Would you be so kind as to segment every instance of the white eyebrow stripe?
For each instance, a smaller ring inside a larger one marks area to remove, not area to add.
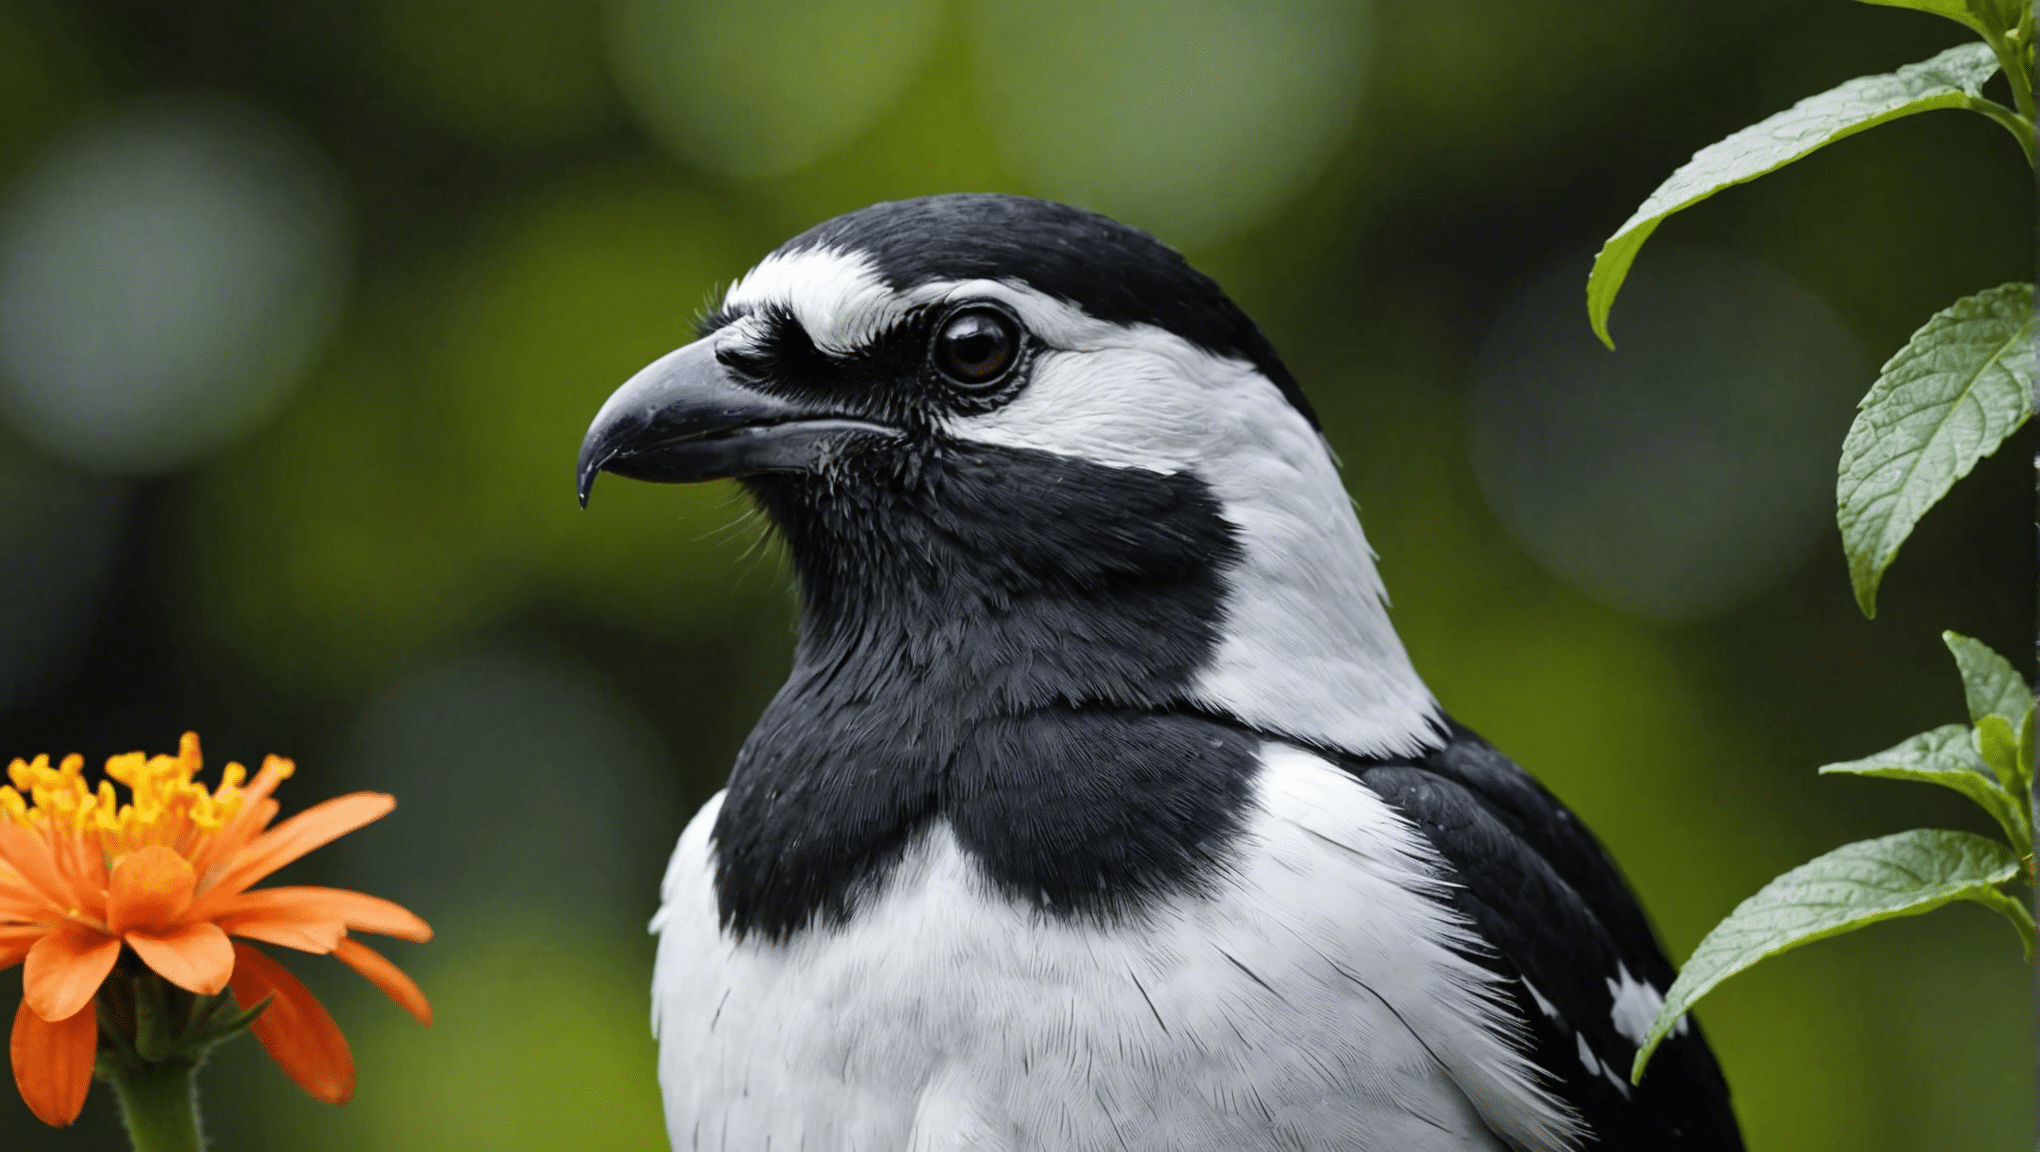
[[[1037,291],[1018,281],[986,279],[935,280],[898,291],[887,285],[870,259],[862,253],[822,247],[768,257],[733,285],[722,302],[726,309],[753,314],[782,309],[799,321],[818,350],[838,358],[856,351],[918,309],[964,300],[992,300],[1011,308],[1036,339],[1060,350],[1078,351],[1105,347],[1124,335],[1122,326],[1099,320],[1072,303]],[[763,334],[741,320],[731,326],[737,339],[754,339]]]
[[[764,317],[756,312],[746,312],[738,316],[712,334],[721,342],[733,343],[756,347],[769,333],[770,326]]]
[[[830,248],[812,248],[766,258],[733,285],[723,300],[726,308],[756,312],[776,308],[787,310],[800,321],[817,348],[839,357],[851,353],[900,317],[899,296],[884,282],[874,264],[863,254]]]

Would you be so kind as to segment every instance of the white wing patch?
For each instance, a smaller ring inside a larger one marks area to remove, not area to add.
[[[1519,982],[1529,994],[1542,1014],[1556,1023],[1569,1026],[1554,1004],[1545,997],[1529,980],[1519,977]]]
[[[1576,1034],[1577,1055],[1590,1076],[1598,1075],[1608,1080],[1626,1098],[1630,1093],[1630,1085],[1608,1065],[1600,1060],[1592,1050],[1583,1034]]]
[[[1638,979],[1623,965],[1618,965],[1617,977],[1606,980],[1613,1002],[1611,1017],[1614,1030],[1640,1047],[1647,1037],[1649,1028],[1664,1005],[1663,993],[1647,982]],[[1673,1030],[1673,1035],[1684,1035],[1690,1025],[1683,1016]]]

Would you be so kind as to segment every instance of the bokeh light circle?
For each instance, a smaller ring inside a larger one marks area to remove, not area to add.
[[[974,56],[988,113],[1002,148],[1033,189],[1134,223],[1179,246],[1195,246],[1231,235],[1277,209],[1323,169],[1353,122],[1361,95],[1368,44],[1368,5],[1333,0],[1122,0],[1046,5],[1020,0],[979,0],[973,23]]]
[[[847,144],[898,99],[924,63],[940,25],[944,6],[937,0],[608,0],[605,11],[611,58],[618,84],[639,120],[661,144],[689,162],[725,175],[756,177],[793,171]]]
[[[1613,317],[1619,351],[1607,351],[1588,331],[1582,293],[1587,266],[1572,262],[1528,284],[1497,317],[1477,352],[1465,409],[1472,461],[1480,486],[1505,527],[1549,572],[1596,600],[1646,619],[1681,623],[1729,610],[1782,580],[1831,529],[1835,459],[1855,401],[1870,383],[1872,367],[1859,344],[1823,300],[1777,269],[1746,256],[1657,247],[1634,269]]]
[[[330,334],[343,295],[348,263],[347,218],[338,181],[317,151],[274,114],[224,96],[146,99],[117,109],[56,139],[12,192],[0,221],[0,409],[24,435],[57,456],[108,471],[143,473],[178,468],[263,423],[283,405]]]

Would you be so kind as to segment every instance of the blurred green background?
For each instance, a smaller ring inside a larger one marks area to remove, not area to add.
[[[1834,462],[1857,395],[1916,324],[1958,296],[2028,274],[2031,193],[2012,142],[1979,117],[1933,114],[1875,131],[1671,222],[1646,251],[1613,316],[1619,354],[1592,343],[1581,298],[1591,252],[1695,148],[1845,78],[1921,59],[1963,36],[1953,23],[1839,0],[1231,0],[1038,5],[1018,0],[334,0],[0,0],[0,755],[168,749],[195,727],[215,764],[279,751],[301,761],[287,807],[363,786],[397,792],[398,812],[292,873],[399,898],[437,925],[437,942],[389,949],[434,997],[440,1023],[424,1032],[328,959],[292,961],[333,1007],[361,1059],[360,1097],[337,1112],[302,1096],[245,1040],[205,1072],[207,1110],[222,1149],[662,1149],[647,1016],[648,920],[666,853],[782,676],[792,638],[790,579],[731,486],[605,485],[587,513],[573,505],[574,450],[598,403],[636,368],[679,343],[711,295],[788,234],[877,199],[969,188],[1047,194],[1113,213],[1181,246],[1262,322],[1315,399],[1360,504],[1417,663],[1448,707],[1541,775],[1611,843],[1678,956],[1767,877],[1839,843],[1921,823],[1986,830],[1953,794],[1812,773],[1962,715],[1940,628],[1972,633],[2024,663],[2033,633],[2028,430],[1930,515],[1895,567],[1874,625],[1855,613],[1831,520]],[[2003,1150],[2032,1138],[2032,996],[2009,929],[1964,906],[1802,951],[1724,987],[1703,1009],[1755,1150]],[[76,1133],[49,1133],[0,1091],[0,1147],[120,1147],[110,1096],[98,1088]]]

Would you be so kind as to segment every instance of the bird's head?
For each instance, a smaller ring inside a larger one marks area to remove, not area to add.
[[[1021,197],[966,194],[880,204],[834,219],[788,241],[737,282],[691,343],[650,364],[604,403],[581,446],[577,475],[583,503],[599,472],[668,483],[738,477],[784,535],[803,589],[803,662],[837,668],[876,644],[875,677],[927,674],[1001,708],[1057,703],[1200,708],[1313,742],[1364,752],[1407,751],[1424,741],[1433,706],[1387,622],[1373,561],[1308,401],[1255,324],[1209,279],[1150,235],[1080,209]]]

